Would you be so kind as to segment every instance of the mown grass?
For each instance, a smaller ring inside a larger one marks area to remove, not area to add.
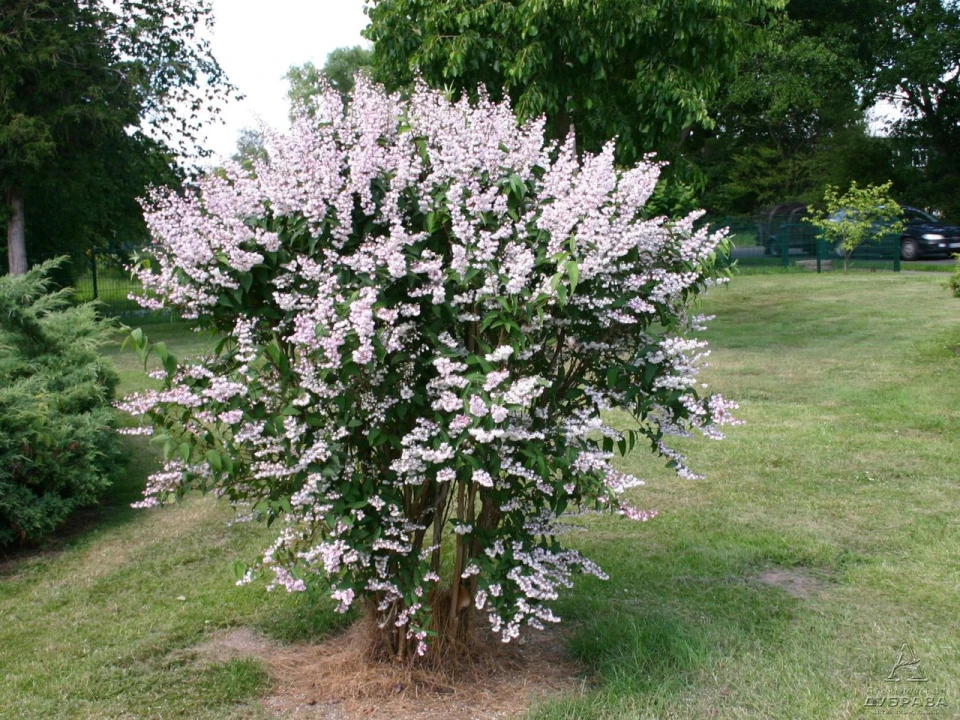
[[[736,272],[741,275],[797,273],[816,273],[815,259],[806,259],[803,266],[794,259],[785,268],[779,258],[767,256],[736,258]],[[859,273],[894,272],[893,260],[852,260],[848,267],[849,273]],[[911,263],[903,262],[901,266],[901,272],[948,273],[954,272],[955,266],[950,264],[932,262],[916,261]],[[843,273],[842,261],[833,259],[823,262],[820,274]]]
[[[735,279],[731,287],[712,294],[704,309],[718,316],[707,335],[714,348],[706,378],[713,389],[740,400],[747,425],[733,429],[724,443],[682,443],[707,480],[689,483],[672,477],[650,458],[636,453],[623,464],[650,481],[637,499],[662,513],[656,521],[631,528],[610,519],[597,524],[601,532],[578,542],[611,573],[610,583],[584,582],[558,609],[578,627],[572,646],[595,680],[587,695],[548,704],[535,713],[536,718],[817,718],[874,717],[868,698],[927,692],[947,703],[933,713],[943,718],[960,716],[960,631],[954,619],[960,612],[960,534],[958,484],[960,397],[960,308],[934,277],[885,275],[763,276]],[[904,642],[915,651],[930,683],[885,682]],[[764,572],[775,569],[806,584],[805,597],[759,581]]]
[[[124,481],[113,487],[97,509],[77,515],[55,543],[41,549],[0,558],[0,718],[267,718],[257,699],[271,687],[266,670],[254,659],[230,658],[219,661],[207,658],[202,650],[211,638],[234,627],[247,626],[284,642],[320,637],[341,627],[344,620],[331,611],[331,604],[301,595],[265,592],[262,582],[256,589],[236,587],[232,564],[236,558],[251,560],[271,541],[272,533],[257,525],[228,525],[234,514],[211,497],[190,498],[180,505],[157,511],[132,510],[128,505],[139,498],[146,476],[157,466],[156,452],[144,438],[131,438],[131,460]],[[183,358],[205,351],[213,341],[206,335],[193,333],[183,324],[163,324],[149,328],[150,339],[168,341]],[[150,385],[134,352],[120,352],[119,343],[109,351],[121,376],[121,393]]]
[[[557,607],[572,630],[570,649],[583,662],[586,692],[538,705],[530,714],[539,720],[594,718],[830,718],[875,716],[866,698],[927,692],[946,700],[935,717],[960,716],[960,532],[957,459],[960,455],[960,307],[935,276],[862,273],[743,276],[712,292],[702,311],[718,315],[706,335],[714,349],[705,378],[712,388],[740,401],[746,426],[734,428],[725,442],[681,442],[706,481],[681,481],[640,450],[622,461],[625,467],[649,479],[636,503],[661,511],[657,520],[639,525],[607,517],[591,521],[591,532],[567,537],[610,572],[611,581],[583,580]],[[265,715],[257,700],[271,691],[265,668],[250,660],[212,661],[198,650],[220,631],[246,625],[282,641],[321,637],[342,624],[325,601],[234,586],[231,561],[254,556],[270,539],[269,531],[249,525],[226,526],[230,511],[203,497],[158,512],[127,509],[155,461],[147,443],[137,441],[126,481],[51,548],[8,558],[0,567],[0,718],[257,718]],[[203,351],[211,341],[178,325],[156,325],[148,332],[185,356]],[[902,643],[911,644],[930,683],[885,682]],[[115,353],[125,391],[144,385],[133,353]],[[799,595],[760,579],[772,570],[799,582]]]

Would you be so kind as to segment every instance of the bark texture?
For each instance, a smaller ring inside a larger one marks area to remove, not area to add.
[[[23,197],[16,193],[12,193],[7,197],[12,213],[7,224],[8,269],[11,275],[24,275],[28,269],[25,240],[24,206]]]

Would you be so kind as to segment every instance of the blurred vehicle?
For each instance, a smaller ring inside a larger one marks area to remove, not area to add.
[[[757,220],[757,244],[762,246],[767,255],[779,256],[782,251],[782,242],[786,242],[789,248],[800,248],[802,252],[808,251],[815,253],[816,241],[814,227],[802,222],[807,213],[807,206],[802,202],[791,201],[778,204],[766,211]]]
[[[900,219],[904,225],[900,234],[899,249],[901,260],[909,261],[935,257],[947,257],[960,252],[960,226],[948,225],[920,209],[903,205]],[[793,209],[788,222],[776,224],[771,222],[758,236],[758,241],[764,246],[766,254],[778,256],[783,252],[782,242],[787,244],[789,253],[815,255],[818,234],[813,226],[803,222],[807,210],[803,207]],[[889,242],[876,243],[867,241],[852,254],[856,258],[889,256],[893,251],[889,247]],[[842,251],[835,247],[830,251],[837,256],[843,256]],[[838,220],[843,217],[844,210],[836,215]]]
[[[960,227],[945,224],[926,212],[910,206],[902,206],[900,220],[903,224],[899,238],[899,249],[901,260],[910,261],[934,257],[947,257],[960,251]],[[882,237],[880,243],[866,241],[853,252],[853,258],[882,257],[892,254],[896,245],[896,238]],[[838,256],[843,256],[843,251],[836,245],[832,251]],[[878,224],[872,231],[882,234],[882,224]],[[838,220],[842,218],[844,211],[840,211],[836,216]],[[892,243],[894,248],[888,248]]]
[[[911,207],[903,207],[902,221],[904,225],[900,238],[900,249],[901,259],[908,261],[919,259],[923,257],[947,257],[960,251],[960,226],[947,225],[924,211]]]

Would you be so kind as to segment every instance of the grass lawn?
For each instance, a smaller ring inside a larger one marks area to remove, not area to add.
[[[539,720],[595,718],[871,718],[878,714],[870,698],[931,697],[933,717],[960,717],[960,394],[960,301],[950,297],[938,276],[868,273],[794,274],[746,276],[712,292],[702,309],[717,316],[706,335],[714,349],[704,381],[743,405],[738,415],[748,422],[722,442],[683,442],[695,468],[709,475],[705,481],[682,481],[640,451],[622,461],[625,467],[649,479],[637,504],[660,510],[660,518],[640,525],[605,517],[591,522],[593,533],[567,536],[610,572],[608,583],[585,578],[556,608],[573,630],[569,645],[588,675],[584,693],[539,704],[530,714]],[[134,460],[103,506],[80,519],[56,546],[0,562],[0,718],[263,718],[258,699],[271,691],[266,669],[251,661],[203,659],[202,646],[215,632],[246,625],[281,641],[320,637],[342,626],[326,602],[235,587],[230,562],[255,555],[272,534],[248,525],[226,526],[231,513],[205,497],[160,511],[127,510],[154,461],[147,443],[134,443]],[[147,333],[186,355],[201,351],[208,341],[175,325],[155,325]],[[909,682],[910,668],[899,669],[900,683],[886,681],[905,642],[928,682]],[[116,355],[126,391],[143,385],[133,354]]]

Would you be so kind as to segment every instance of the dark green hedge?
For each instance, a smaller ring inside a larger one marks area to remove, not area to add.
[[[22,276],[0,276],[0,546],[33,542],[54,531],[74,509],[95,503],[107,485],[120,459],[121,444],[116,432],[116,412],[111,406],[118,380],[116,373],[98,353],[115,328],[110,322],[100,321],[93,305],[72,306],[68,290],[53,291],[48,276],[59,264],[50,261]]]

